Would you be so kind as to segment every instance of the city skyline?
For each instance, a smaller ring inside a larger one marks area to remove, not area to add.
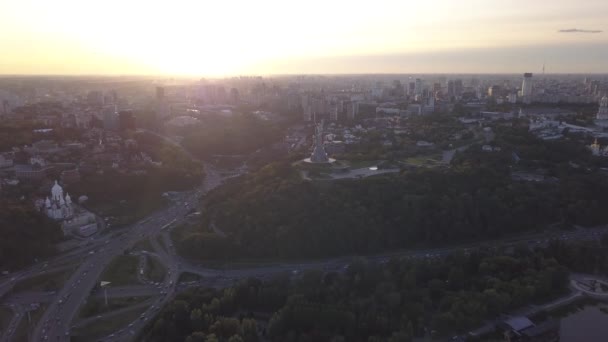
[[[211,3],[179,1],[169,6],[138,1],[120,2],[112,0],[92,9],[76,1],[64,0],[46,3],[30,0],[8,3],[0,15],[0,43],[4,52],[0,62],[0,74],[56,74],[79,75],[101,74],[142,75],[156,74],[202,76],[226,76],[244,74],[296,74],[427,73],[503,73],[540,72],[544,64],[548,73],[604,73],[608,68],[608,41],[604,19],[608,9],[608,3],[598,0],[586,1],[584,5],[570,0],[526,2],[519,0],[508,3],[473,0],[458,4],[445,0],[437,0],[414,4],[387,0],[374,3],[336,1],[331,3],[308,2],[305,7],[278,1]]]

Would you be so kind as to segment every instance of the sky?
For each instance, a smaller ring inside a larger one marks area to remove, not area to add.
[[[540,72],[544,63],[548,73],[608,73],[608,0],[364,0],[212,0],[106,0],[99,2],[76,0],[0,0],[0,74],[156,74],[202,76],[223,76],[253,74],[358,73],[503,73]]]

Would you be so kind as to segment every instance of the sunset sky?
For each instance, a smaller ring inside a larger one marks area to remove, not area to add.
[[[230,1],[184,0],[161,1],[107,0],[100,2],[69,0],[0,0],[0,74],[166,74],[224,76],[235,74],[336,73],[465,73],[540,71],[544,61],[549,73],[608,73],[608,0],[467,0],[463,1],[443,0],[412,1],[408,0],[323,0],[292,1],[288,0],[234,0]]]

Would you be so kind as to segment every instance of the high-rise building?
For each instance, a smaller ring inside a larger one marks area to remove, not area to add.
[[[338,119],[338,107],[337,103],[333,102],[329,104],[329,117],[331,121],[337,121]]]
[[[456,96],[460,96],[463,94],[464,88],[462,79],[458,79],[454,80],[454,95]]]
[[[307,122],[313,121],[312,120],[312,115],[313,117],[312,111],[312,107],[307,102],[303,108],[303,120]]]
[[[449,98],[455,96],[455,84],[453,80],[448,80],[447,83],[446,88],[447,86],[447,94]]]
[[[165,96],[165,91],[164,87],[157,86],[156,89],[156,99],[160,101],[161,100],[163,100]]]
[[[415,81],[415,94],[418,95],[422,95],[423,88],[423,84],[421,79],[417,78]]]
[[[437,82],[436,81],[433,85],[433,93],[436,94],[441,92],[441,83]]]
[[[410,82],[408,86],[408,92],[407,90],[408,95],[413,96],[415,93],[415,82]]]
[[[230,100],[229,98],[230,103],[235,105],[238,104],[239,98],[239,91],[235,88],[231,88],[230,93]]]
[[[346,103],[346,116],[347,120],[354,120],[358,115],[359,107],[358,102],[354,101],[350,101]]]
[[[4,115],[8,115],[9,111],[9,101],[7,99],[3,99],[5,100],[2,100],[2,114]]]
[[[135,130],[136,128],[136,121],[135,116],[132,110],[124,110],[119,112],[118,117],[118,125],[119,129],[123,131],[128,130]]]
[[[297,93],[291,92],[287,95],[287,106],[288,110],[292,111],[296,111],[300,109],[301,107],[301,100],[300,96]]]
[[[323,98],[313,98],[311,102],[313,114],[314,115],[318,117],[319,115],[323,115],[327,114],[328,110],[327,109],[327,101]]]
[[[533,82],[532,80],[533,74],[531,73],[525,73],[523,79],[521,93],[524,103],[531,103],[532,99]]]
[[[382,98],[384,94],[384,89],[382,85],[382,83],[378,82],[371,90],[371,92],[372,98],[377,99]]]
[[[89,105],[98,106],[103,106],[104,104],[104,97],[102,92],[98,91],[90,91],[87,95],[87,101]]]
[[[110,105],[103,108],[103,125],[104,129],[109,130],[113,130],[117,128],[117,124],[118,116],[117,109],[116,105]]]
[[[600,101],[600,106],[597,115],[597,120],[608,120],[608,96],[604,95]]]
[[[497,97],[501,95],[502,91],[502,90],[501,86],[497,85],[493,85],[488,88],[488,96],[493,97]]]
[[[227,100],[227,93],[225,87],[221,85],[218,85],[216,91],[216,102],[219,104],[225,104]]]

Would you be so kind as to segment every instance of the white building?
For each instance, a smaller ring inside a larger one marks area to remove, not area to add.
[[[532,97],[533,87],[533,83],[532,79],[533,75],[532,73],[525,73],[523,79],[521,93],[523,100],[524,103],[531,103]]]
[[[64,194],[63,189],[56,181],[51,190],[51,197],[44,200],[38,200],[36,203],[37,208],[45,213],[49,218],[60,221],[64,235],[74,233],[85,236],[91,235],[97,231],[97,220],[94,214],[80,207],[73,203],[69,194]]]
[[[63,220],[72,217],[73,213],[72,202],[70,197],[68,193],[64,198],[62,187],[56,181],[54,185],[51,190],[51,198],[47,197],[44,203],[44,207],[46,215],[49,217],[56,220]]]

